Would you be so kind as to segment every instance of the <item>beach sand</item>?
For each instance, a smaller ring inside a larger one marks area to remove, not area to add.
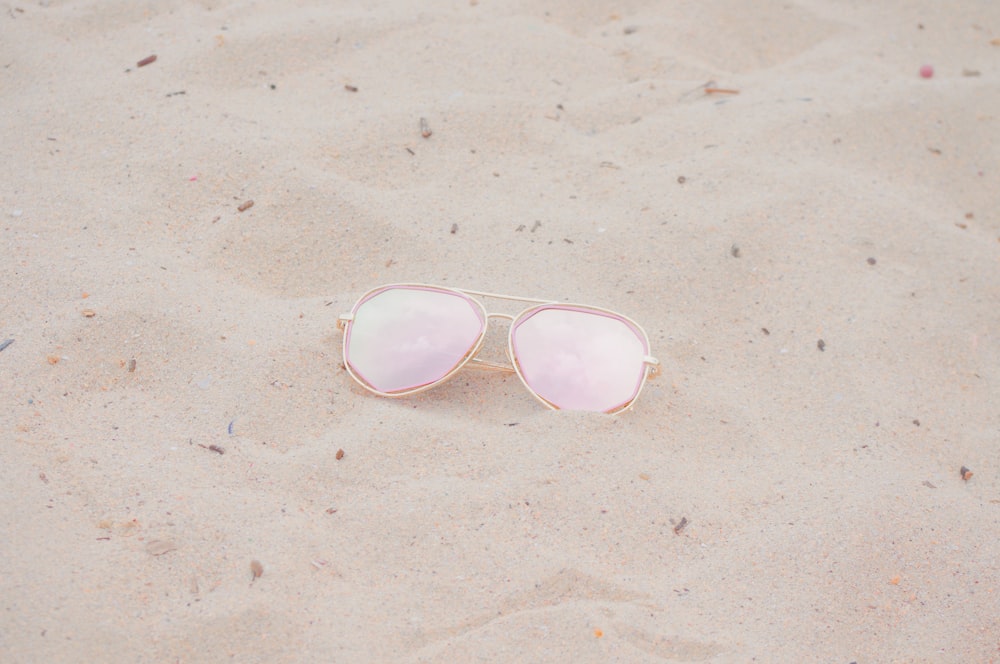
[[[0,13],[0,340],[15,339],[0,354],[0,516],[0,660],[7,662],[1000,662],[1000,4],[983,2],[677,2],[407,2],[46,0],[6,4]],[[406,280],[589,304],[623,312],[643,325],[664,368],[630,412],[615,416],[547,410],[512,376],[467,371],[436,389],[398,401],[368,394],[343,371],[336,318],[373,286]]]

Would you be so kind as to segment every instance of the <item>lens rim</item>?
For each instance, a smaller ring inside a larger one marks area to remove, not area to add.
[[[477,355],[485,340],[489,318],[484,305],[466,293],[453,288],[416,283],[398,283],[379,286],[370,290],[361,296],[351,309],[349,318],[343,320],[342,358],[344,367],[350,376],[361,386],[368,391],[380,396],[396,398],[419,393],[437,386],[449,380]],[[382,293],[391,290],[419,290],[436,292],[457,296],[472,304],[481,321],[481,328],[478,338],[458,363],[442,377],[432,382],[412,388],[391,392],[384,392],[367,382],[352,366],[348,356],[353,328],[354,318],[361,306],[369,300]]]
[[[562,408],[546,399],[536,392],[528,382],[522,370],[520,361],[516,353],[514,338],[518,327],[536,314],[546,310],[566,310],[593,314],[616,319],[622,322],[635,334],[642,344],[644,356],[642,360],[643,370],[637,387],[628,401],[603,411],[588,411],[615,414],[627,411],[633,407],[650,377],[658,372],[658,363],[650,355],[650,342],[644,329],[635,320],[617,312],[595,306],[571,303],[544,303],[526,309],[517,315],[511,322],[508,334],[508,354],[516,373],[527,390],[539,401],[552,410],[562,410]]]

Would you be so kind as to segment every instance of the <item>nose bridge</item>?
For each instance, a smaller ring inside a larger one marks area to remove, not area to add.
[[[491,326],[486,327],[494,331],[475,357],[471,358],[467,366],[471,368],[508,373],[515,372],[509,350],[502,341],[503,337]],[[486,312],[487,319],[502,319],[512,323],[516,317],[509,314],[496,312]],[[505,362],[483,358],[483,354],[503,357],[507,361]]]
[[[507,320],[509,322],[513,322],[515,317],[509,314],[496,312],[487,312],[487,318],[498,318]]]

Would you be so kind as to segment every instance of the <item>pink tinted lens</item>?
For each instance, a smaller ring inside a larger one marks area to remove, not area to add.
[[[476,346],[485,330],[485,318],[480,306],[468,297],[452,292],[412,286],[391,286],[377,291],[363,298],[356,306],[344,342],[345,361],[356,376],[375,391],[386,393],[406,392],[439,381],[459,366]]]
[[[533,310],[513,324],[511,330],[511,346],[519,371],[526,385],[540,397],[560,409],[609,412],[628,405],[638,394],[646,374],[644,358],[648,353],[648,342],[635,325],[616,315],[585,308],[559,305],[546,305]]]

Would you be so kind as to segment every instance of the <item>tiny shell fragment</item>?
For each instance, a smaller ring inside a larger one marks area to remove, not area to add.
[[[146,546],[146,551],[153,556],[159,556],[172,551],[176,550],[176,546],[173,542],[165,540],[150,540]]]
[[[252,573],[252,580],[255,580],[263,575],[263,567],[261,563],[257,560],[252,560],[250,564],[250,568]]]
[[[84,309],[80,312],[84,317],[91,318],[95,316],[96,312],[92,309]]]

